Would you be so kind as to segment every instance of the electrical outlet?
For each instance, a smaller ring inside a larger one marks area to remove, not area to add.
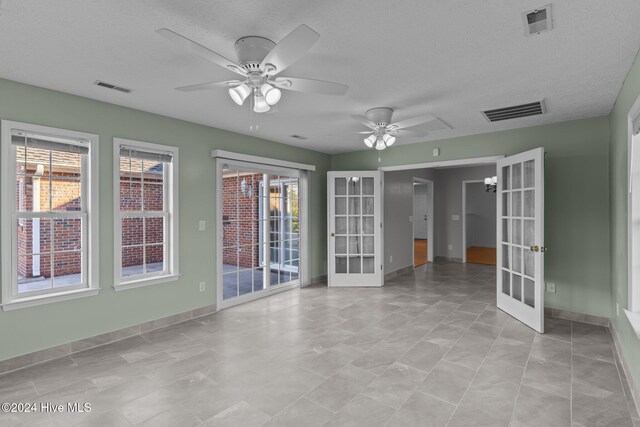
[[[448,250],[451,251],[453,250],[453,245],[451,244],[448,245]]]
[[[390,263],[393,263],[393,256],[390,256]]]
[[[440,149],[438,148],[434,148],[433,151],[433,155],[434,157],[438,157],[440,154]]]
[[[205,290],[205,282],[200,282],[199,287],[200,292],[204,292]]]
[[[204,220],[200,220],[199,223],[199,231],[205,231],[206,227],[206,221]]]
[[[546,292],[549,293],[556,293],[556,284],[551,282],[547,282],[546,285]]]

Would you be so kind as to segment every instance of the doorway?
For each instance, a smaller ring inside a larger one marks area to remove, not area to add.
[[[487,187],[483,180],[462,180],[462,187],[462,259],[463,263],[467,263],[491,265],[496,265],[496,198],[495,187]]]
[[[412,215],[413,243],[413,268],[421,266],[433,261],[433,181],[415,177],[413,179],[413,210]]]

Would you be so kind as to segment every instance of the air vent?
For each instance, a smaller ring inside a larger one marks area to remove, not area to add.
[[[491,122],[494,122],[530,116],[539,115],[546,113],[546,107],[543,99],[542,101],[531,103],[508,107],[484,111],[482,112],[486,119]]]
[[[552,29],[551,8],[551,4],[523,13],[522,17],[525,29],[525,36],[536,35],[548,31]]]
[[[290,137],[296,139],[301,140],[305,140],[309,139],[307,137],[295,134],[294,135],[290,135]]]
[[[125,93],[131,93],[132,91],[133,90],[129,89],[109,83],[103,81],[97,80],[98,81],[94,82],[95,85],[114,90]]]

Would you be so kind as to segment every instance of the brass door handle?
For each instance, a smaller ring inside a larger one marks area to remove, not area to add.
[[[530,249],[532,252],[538,252],[540,250],[539,246],[535,245],[533,246],[531,246]]]
[[[540,251],[543,252],[548,252],[549,250],[549,248],[548,247],[544,247],[544,246],[540,248]]]
[[[333,232],[329,235],[332,237],[336,236],[335,235],[335,233]]]

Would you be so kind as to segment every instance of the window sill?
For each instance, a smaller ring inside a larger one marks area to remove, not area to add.
[[[166,275],[158,277],[148,278],[125,282],[118,283],[113,286],[116,291],[120,291],[125,290],[148,286],[176,281],[180,278],[180,274],[175,274],[171,275]]]
[[[16,298],[6,303],[2,304],[3,311],[7,311],[58,302],[85,297],[97,295],[100,289],[101,288],[85,288],[87,289],[82,289],[56,293],[23,298]]]
[[[625,313],[629,321],[629,322],[637,337],[640,339],[640,312],[634,312],[626,310],[624,310]]]

